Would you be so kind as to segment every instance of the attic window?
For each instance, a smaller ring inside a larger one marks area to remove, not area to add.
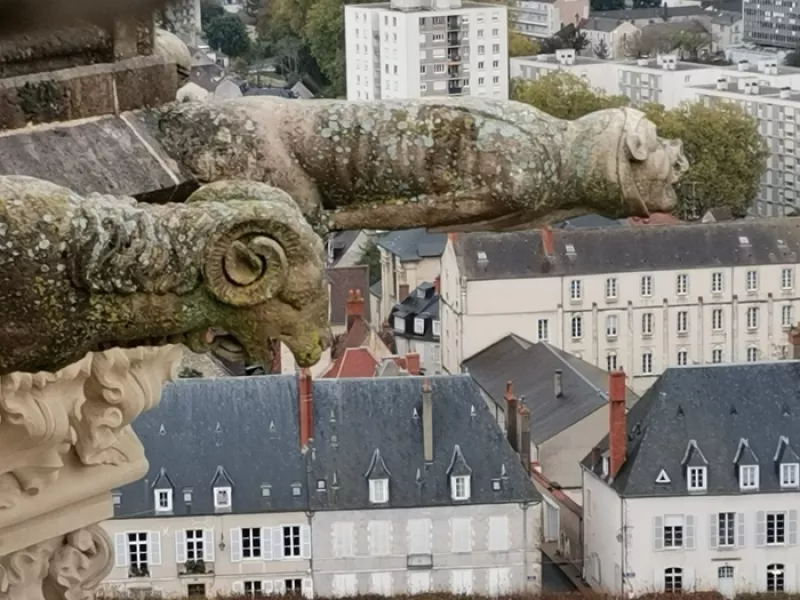
[[[748,246],[750,245],[749,238],[746,236],[739,236],[739,242],[741,246]]]
[[[703,466],[690,466],[687,470],[687,487],[688,491],[706,491],[707,487],[707,467]]]
[[[155,509],[157,513],[163,513],[172,512],[173,508],[173,490],[169,489],[157,489],[154,491],[155,501]]]
[[[800,487],[800,464],[796,463],[785,463],[780,465],[780,480],[781,488],[796,488]]]
[[[223,509],[231,507],[231,491],[232,493],[231,487],[214,487],[214,505],[215,509]]]
[[[320,479],[318,480],[317,481],[317,490],[320,491],[324,491],[327,489],[327,485],[325,480],[324,479]]]
[[[432,332],[434,336],[440,336],[440,321],[438,320],[433,320],[432,325]]]
[[[405,331],[405,319],[401,317],[396,316],[394,319],[394,328],[396,331],[403,332]]]
[[[756,465],[741,465],[739,468],[740,490],[755,490],[759,488],[759,467]]]
[[[121,503],[121,494],[119,493],[113,493],[112,496],[113,505],[118,507]]]
[[[183,499],[184,503],[186,503],[190,504],[192,501],[193,490],[188,488],[183,490]]]
[[[388,502],[389,498],[389,480],[385,478],[375,479],[369,480],[369,492],[370,502],[373,504],[384,504]]]
[[[425,331],[425,324],[424,319],[420,318],[414,318],[414,333],[419,335],[423,335]]]
[[[261,486],[261,496],[267,498],[271,496],[271,486],[267,484]]]
[[[294,483],[296,484],[292,484],[292,495],[293,497],[297,497],[301,496],[302,492],[302,485],[298,483]]]
[[[565,245],[566,253],[569,255],[575,255],[576,253],[574,245],[569,243]]]
[[[477,254],[477,261],[483,263],[488,262],[488,258],[486,252],[482,251],[478,251]]]
[[[497,479],[493,479],[495,480],[492,480],[492,487],[493,491],[500,491],[502,487],[501,480]]]
[[[453,500],[462,501],[470,499],[471,493],[471,477],[468,475],[461,475],[459,476],[451,476],[451,495]]]

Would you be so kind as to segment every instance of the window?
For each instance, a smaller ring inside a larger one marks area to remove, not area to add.
[[[713,364],[717,364],[722,363],[723,356],[723,352],[722,349],[718,348],[714,348],[713,350],[712,348],[712,362]]]
[[[480,70],[484,69],[484,63],[483,61],[479,61],[478,64],[478,69]]]
[[[688,311],[679,311],[677,314],[677,334],[688,334]]]
[[[500,53],[500,45],[498,44],[493,44],[492,47],[492,51],[495,55]]]
[[[227,508],[231,508],[231,487],[215,487],[214,490],[214,503],[215,509]]]
[[[374,479],[369,481],[370,491],[370,502],[374,504],[382,504],[388,502],[389,496],[389,479]]]
[[[454,500],[468,500],[470,497],[470,476],[451,476],[452,498]]]
[[[664,520],[663,537],[664,535],[664,548],[682,548],[684,545],[684,518],[681,516],[666,516]]]
[[[780,545],[785,543],[786,539],[786,514],[782,512],[768,512],[766,515],[766,543],[769,545]]]
[[[420,68],[420,74],[426,74],[426,65],[421,65]]]
[[[580,339],[582,336],[582,317],[579,315],[575,315],[577,316],[572,317],[571,324],[571,334],[573,339]]]
[[[191,529],[185,531],[186,547],[186,557],[187,561],[196,561],[205,560],[204,543],[205,531],[201,529]]]
[[[173,509],[173,490],[169,489],[161,489],[159,490],[155,490],[155,500],[156,512],[171,512]]]
[[[256,559],[261,557],[262,553],[262,549],[261,528],[242,528],[241,532],[242,538],[242,557],[245,559]]]
[[[784,463],[780,465],[781,485],[782,488],[796,488],[800,487],[800,464],[794,463]]]
[[[793,309],[792,305],[784,305],[781,309],[781,321],[782,327],[791,327],[793,324]]]
[[[793,288],[793,272],[791,268],[783,268],[781,274],[781,288],[784,290],[789,290]]]
[[[617,353],[612,352],[607,355],[607,369],[610,373],[610,371],[614,371],[618,368]]]
[[[610,338],[616,338],[618,334],[618,319],[617,315],[607,315],[606,320],[606,336]]]
[[[688,363],[688,351],[685,349],[680,349],[677,353],[677,366],[686,366]]]
[[[676,280],[676,294],[679,296],[683,296],[687,295],[688,291],[688,274],[678,274]]]
[[[571,300],[580,300],[582,297],[582,284],[580,280],[572,280],[570,283],[570,296]]]
[[[495,37],[499,37],[499,30],[498,28],[494,28],[493,30],[492,28],[492,36]]]
[[[495,69],[499,68],[500,63],[499,62],[498,60],[494,60],[492,63],[492,67]]]
[[[640,291],[641,297],[648,297],[652,296],[653,290],[653,281],[651,275],[645,275],[641,277]]]
[[[605,289],[606,299],[617,299],[617,278],[608,278],[606,280]]]
[[[438,64],[434,65],[434,72],[437,73],[444,73],[445,71],[445,65],[443,64]]]
[[[478,29],[477,32],[477,38],[483,38],[484,36],[484,30],[482,29]]]
[[[717,331],[721,331],[723,328],[723,309],[712,309],[712,330]]]
[[[754,292],[758,290],[758,275],[757,271],[753,270],[748,270],[746,276],[746,290],[749,292]]]
[[[674,567],[665,569],[664,576],[664,591],[670,593],[679,593],[683,590],[682,579],[682,569],[680,568]]]
[[[283,539],[283,558],[301,556],[301,527],[296,525],[291,526],[286,526],[282,527]]]
[[[396,316],[394,319],[394,327],[396,331],[404,332],[405,330],[405,318]]]
[[[244,592],[245,596],[256,597],[261,597],[263,594],[262,581],[258,580],[253,580],[251,581],[244,581]]]
[[[434,33],[432,36],[432,41],[435,42],[439,42],[444,40],[444,34],[440,33]]]
[[[433,336],[437,337],[441,335],[440,321],[438,320],[434,320],[432,324]]]
[[[147,532],[134,532],[127,534],[127,538],[129,570],[130,575],[134,577],[149,577],[149,559],[148,552],[149,548],[148,541],[149,536]]]
[[[785,592],[784,577],[784,564],[770,564],[767,568],[767,592]]]
[[[653,372],[653,356],[652,351],[649,350],[642,353],[642,375],[651,375]]]
[[[759,320],[759,307],[748,307],[746,315],[746,325],[748,329],[753,330],[758,328]]]
[[[723,290],[723,272],[712,272],[711,291],[714,294],[721,294]]]
[[[297,578],[284,579],[284,585],[286,594],[300,595],[302,592],[302,579]]]
[[[477,49],[478,55],[484,55],[485,53],[485,46],[483,45],[479,45]]]
[[[757,489],[759,487],[758,474],[758,466],[752,465],[743,465],[739,467],[740,489],[747,490]]]
[[[702,466],[698,467],[689,467],[687,475],[687,487],[689,491],[705,491],[707,488],[707,467]]]
[[[549,341],[549,319],[539,319],[537,325],[537,329],[538,341]]]
[[[485,83],[485,78],[483,77],[479,77],[478,80],[478,85],[483,86]]]
[[[747,362],[754,362],[758,361],[759,355],[759,349],[754,346],[749,346],[747,350],[746,358]]]
[[[423,335],[425,330],[425,324],[424,319],[418,318],[414,318],[414,333],[418,335]]]
[[[642,319],[641,330],[643,336],[649,336],[653,334],[654,318],[653,313],[646,312],[642,314]]]
[[[500,80],[499,76],[493,76],[493,84],[499,84]]]
[[[736,524],[736,513],[730,512],[724,512],[722,513],[718,513],[717,518],[718,539],[717,544],[721,547],[731,547],[735,546]]]

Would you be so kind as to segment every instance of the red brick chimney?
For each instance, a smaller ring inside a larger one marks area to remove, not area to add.
[[[541,231],[541,236],[543,248],[543,251],[546,257],[552,257],[554,253],[554,245],[553,232],[551,226],[545,226]]]
[[[440,276],[437,276],[434,280],[434,293],[437,295],[441,294],[440,293]]]
[[[506,417],[507,439],[515,452],[519,452],[518,423],[518,400],[513,396],[512,383],[510,380],[506,385],[505,398],[507,408],[506,413]]]
[[[609,402],[609,476],[614,479],[626,460],[627,446],[626,408],[625,400],[626,392],[626,376],[622,369],[609,373],[609,388],[608,392]]]
[[[348,295],[345,308],[346,314],[346,323],[348,332],[356,318],[363,318],[365,302],[359,290],[350,289]]]
[[[313,409],[312,380],[310,371],[307,369],[301,369],[298,373],[298,387],[299,417],[300,445],[301,449],[307,448],[309,442],[313,437]]]
[[[421,367],[421,363],[420,354],[413,352],[411,352],[406,354],[405,360],[406,364],[406,369],[410,375],[420,375]]]
[[[518,412],[519,422],[519,431],[520,437],[519,446],[519,451],[520,459],[527,473],[530,475],[531,471],[531,440],[530,417],[530,411],[526,405],[520,399]]]
[[[800,359],[800,325],[797,326],[792,327],[789,333],[789,342],[791,346],[791,359]]]

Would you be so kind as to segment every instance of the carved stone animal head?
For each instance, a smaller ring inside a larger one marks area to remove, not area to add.
[[[588,164],[584,166],[595,176],[606,181],[622,195],[623,204],[619,208],[619,216],[646,216],[654,212],[670,212],[677,203],[677,196],[673,186],[689,168],[681,140],[669,140],[658,137],[655,124],[640,111],[629,108],[602,110],[587,115],[574,122],[576,140],[592,140]],[[605,202],[603,206],[608,209],[609,204]]]
[[[188,199],[188,203],[217,202],[238,202],[237,211],[243,217],[236,226],[222,230],[207,242],[202,274],[210,293],[219,301],[214,320],[221,328],[213,331],[213,339],[206,340],[215,352],[230,358],[248,358],[268,365],[271,350],[270,339],[276,339],[286,344],[293,353],[299,366],[306,367],[314,365],[331,342],[328,318],[328,292],[325,278],[322,241],[312,230],[288,194],[264,184],[250,181],[220,181],[201,188]]]

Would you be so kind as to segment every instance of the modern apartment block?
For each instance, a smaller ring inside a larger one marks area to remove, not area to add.
[[[584,578],[596,589],[618,596],[636,597],[655,592],[691,592],[717,591],[728,599],[742,593],[796,593],[799,588],[800,549],[798,545],[797,500],[800,487],[800,452],[797,429],[800,402],[795,391],[800,385],[800,361],[791,360],[741,365],[710,365],[669,369],[626,415],[620,392],[625,380],[624,372],[611,373],[609,434],[583,459],[584,501]]]
[[[800,42],[796,21],[798,13],[794,3],[777,0],[743,0],[743,41],[762,46],[784,48],[792,50],[796,48]]]
[[[391,2],[349,5],[345,6],[347,96],[350,100],[399,99],[438,96],[454,96],[468,95],[508,99],[508,27],[507,8],[502,5],[477,3],[459,0],[392,0]]]
[[[622,367],[631,376],[631,389],[642,394],[668,366],[755,361],[788,356],[786,332],[794,323],[800,294],[797,283],[800,233],[792,219],[762,219],[709,224],[545,230],[503,234],[475,233],[451,236],[442,258],[440,319],[443,369],[448,373],[460,372],[463,361],[510,333],[534,342],[545,341],[608,371]]]
[[[536,38],[550,38],[568,24],[573,24],[589,16],[589,0],[516,0],[510,4],[514,29],[521,34]]]
[[[160,404],[137,420],[134,426],[151,460],[147,478],[115,491],[115,518],[102,524],[114,540],[115,566],[103,584],[106,592],[205,597],[234,593],[255,596],[293,592],[307,597],[367,594],[391,595],[435,590],[494,595],[541,591],[539,540],[541,500],[531,481],[529,453],[518,453],[495,422],[474,382],[468,376],[325,379],[312,382],[306,371],[298,375],[180,380],[165,387]],[[529,413],[519,412],[516,423],[520,432],[530,431]]]

